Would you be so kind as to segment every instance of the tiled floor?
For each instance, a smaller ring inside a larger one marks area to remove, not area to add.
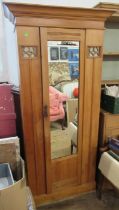
[[[41,206],[42,207],[37,208],[37,210],[119,210],[119,195],[113,191],[108,191],[102,194],[102,200],[98,200],[95,192],[90,192],[92,193],[85,194],[81,196],[71,198],[67,200],[62,201],[53,203],[53,204]]]

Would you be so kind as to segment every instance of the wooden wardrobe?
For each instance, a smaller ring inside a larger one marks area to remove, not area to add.
[[[28,183],[34,196],[37,205],[51,201],[57,200],[66,197],[95,189],[95,180],[96,158],[98,135],[98,128],[100,104],[101,73],[102,65],[103,40],[104,28],[104,22],[113,12],[108,10],[56,7],[36,5],[15,4],[5,3],[16,18],[16,26],[19,52],[20,74],[20,91],[22,114],[22,118],[24,137]],[[80,88],[80,106],[78,106],[79,116],[78,121],[80,125],[80,131],[77,140],[78,144],[77,149],[77,153],[63,157],[51,160],[51,149],[49,125],[49,115],[48,68],[48,62],[47,41],[56,41],[58,40],[64,41],[69,40],[80,42],[80,74],[79,78]],[[25,57],[23,54],[24,47],[32,47],[34,53],[33,57]],[[95,49],[97,50],[95,55]]]

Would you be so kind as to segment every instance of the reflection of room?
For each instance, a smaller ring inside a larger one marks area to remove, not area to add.
[[[52,159],[69,155],[76,153],[77,151],[76,144],[77,146],[77,120],[78,112],[77,114],[78,106],[78,93],[79,87],[78,89],[79,69],[79,42],[66,41],[60,42],[62,41],[48,41],[48,51],[49,83],[49,89],[50,111],[50,117],[51,151],[51,157]]]

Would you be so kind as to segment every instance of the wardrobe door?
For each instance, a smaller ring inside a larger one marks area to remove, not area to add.
[[[82,164],[81,160],[82,154],[82,140],[83,118],[83,104],[84,96],[83,92],[84,88],[84,53],[85,31],[83,30],[74,29],[46,28],[41,27],[40,30],[41,50],[42,64],[42,75],[43,97],[43,107],[44,129],[45,152],[46,158],[46,173],[47,193],[53,192],[57,190],[66,188],[70,186],[79,185],[81,184],[81,172]]]

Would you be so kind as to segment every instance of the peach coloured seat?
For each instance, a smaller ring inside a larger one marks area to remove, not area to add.
[[[50,108],[50,120],[51,122],[54,121],[62,119],[63,120],[65,116],[65,110],[64,112],[63,102],[65,102],[68,98],[67,96],[56,89],[54,87],[50,86],[49,87],[49,92]]]

